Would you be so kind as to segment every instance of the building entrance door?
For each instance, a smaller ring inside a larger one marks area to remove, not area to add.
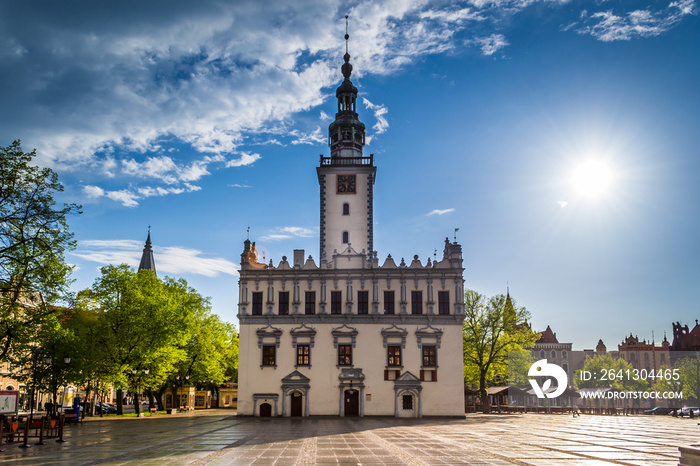
[[[291,411],[290,413],[291,417],[302,417],[302,395],[298,393],[292,393],[290,396],[290,401]]]
[[[345,417],[355,417],[359,416],[359,391],[352,389],[344,391],[344,413]]]
[[[260,417],[271,417],[272,409],[271,405],[268,403],[264,403],[262,404],[261,404],[259,409],[260,411]]]

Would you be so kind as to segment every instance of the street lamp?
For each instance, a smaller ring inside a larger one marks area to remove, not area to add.
[[[184,379],[180,377],[179,373],[176,377],[176,378],[179,384],[179,390],[177,394],[177,398],[178,406],[183,406],[181,396],[182,398],[182,392],[184,381],[189,381],[190,376],[189,375],[189,374],[185,375]],[[187,397],[188,401],[189,403],[189,397]]]

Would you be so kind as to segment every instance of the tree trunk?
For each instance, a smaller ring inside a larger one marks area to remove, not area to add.
[[[123,415],[123,389],[119,388],[116,393],[117,400],[117,415]]]
[[[163,401],[163,395],[167,389],[167,385],[162,386],[154,395],[156,403],[157,402],[159,412],[160,411],[162,411],[166,409],[164,404]]]
[[[486,372],[480,373],[479,390],[482,408],[482,413],[487,414],[491,412],[491,409],[489,401],[488,396],[486,385]]]
[[[149,410],[155,408],[155,401],[154,396],[152,390],[148,390],[149,406]]]

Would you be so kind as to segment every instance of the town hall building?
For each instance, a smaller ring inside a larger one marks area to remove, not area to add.
[[[341,70],[344,78],[336,93],[338,106],[334,121],[329,126],[330,157],[321,156],[316,170],[320,189],[320,252],[316,261],[302,250],[295,250],[291,261],[284,255],[278,264],[259,262],[254,242],[246,239],[241,257],[238,315],[240,330],[238,414],[248,416],[308,416],[319,415],[352,416],[377,415],[406,417],[464,416],[462,328],[464,305],[463,263],[461,245],[446,238],[441,260],[421,262],[418,255],[408,262],[388,255],[381,265],[374,247],[373,222],[374,187],[377,169],[372,155],[364,156],[365,127],[356,113],[357,89],[351,82],[352,65],[347,50]]]

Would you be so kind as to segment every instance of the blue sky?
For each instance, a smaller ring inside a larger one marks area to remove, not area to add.
[[[576,349],[593,348],[600,337],[612,349],[630,333],[659,342],[675,320],[693,326],[700,301],[698,186],[700,134],[700,26],[697,1],[539,1],[533,0],[235,2],[146,1],[96,2],[5,1],[0,6],[0,145],[20,138],[25,150],[37,149],[40,163],[55,168],[66,188],[62,201],[82,203],[84,214],[69,221],[79,246],[67,259],[76,266],[75,290],[90,286],[104,263],[138,264],[149,224],[159,273],[183,278],[212,300],[213,310],[236,324],[238,264],[247,231],[275,263],[298,247],[318,258],[318,187],[315,170],[320,154],[328,155],[327,128],[335,111],[335,88],[340,84],[345,13],[350,15],[350,54],[361,102],[358,111],[368,130],[366,153],[375,153],[375,246],[380,256],[430,258],[455,231],[464,249],[466,285],[489,296],[509,289],[519,304],[529,308],[535,330],[551,325],[561,341],[573,342]],[[578,192],[571,180],[578,167],[592,160],[604,165],[610,182],[599,195]]]

